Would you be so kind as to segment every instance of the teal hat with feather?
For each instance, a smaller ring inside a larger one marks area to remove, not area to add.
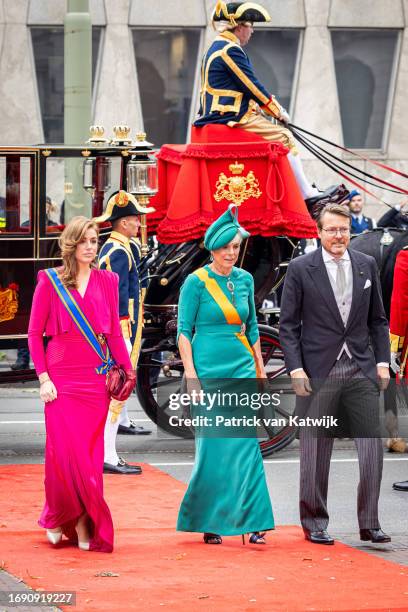
[[[244,240],[251,235],[238,223],[238,209],[236,205],[230,204],[227,210],[212,223],[208,228],[204,237],[204,245],[206,249],[210,251],[218,249],[226,245],[233,240],[238,232]]]

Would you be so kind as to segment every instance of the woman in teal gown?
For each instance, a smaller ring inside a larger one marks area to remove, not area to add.
[[[231,207],[207,229],[204,244],[212,255],[212,263],[197,270],[186,278],[180,294],[178,324],[178,342],[187,380],[190,385],[198,378],[204,391],[214,385],[214,379],[248,379],[247,389],[254,388],[256,377],[266,378],[261,354],[254,300],[253,278],[248,272],[233,266],[238,258],[241,240],[250,236],[240,225]],[[251,533],[249,542],[265,544],[264,532],[274,528],[274,520],[258,441],[254,429],[249,437],[218,437],[216,433],[197,429],[196,434],[196,449],[195,462],[188,488],[180,507],[177,525],[179,531],[202,532],[206,543],[221,544],[221,535],[237,535]],[[231,417],[235,413],[218,405],[215,413]],[[214,418],[214,409],[209,413],[204,411]],[[194,417],[194,405],[191,409]]]

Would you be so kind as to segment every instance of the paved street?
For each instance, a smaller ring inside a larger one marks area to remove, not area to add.
[[[356,491],[358,479],[358,465],[353,443],[348,440],[336,441],[331,468],[329,499],[330,517],[330,533],[346,543],[408,565],[408,494],[392,491],[393,481],[408,479],[408,455],[385,454],[384,472],[380,508],[380,515],[383,529],[394,537],[392,544],[379,547],[369,544],[362,544],[358,538],[356,515]],[[0,387],[0,464],[29,463],[42,463],[45,438],[45,432],[42,406],[39,400],[38,387],[34,384],[28,384],[17,388]],[[194,460],[194,445],[192,441],[172,438],[162,433],[158,434],[156,426],[145,416],[134,395],[130,401],[131,415],[139,424],[152,429],[153,433],[148,436],[119,436],[119,452],[129,462],[147,462],[184,482],[188,482]],[[297,441],[290,446],[264,461],[277,524],[298,524],[298,513],[297,506],[299,467]],[[129,478],[143,478],[143,476],[125,476]]]

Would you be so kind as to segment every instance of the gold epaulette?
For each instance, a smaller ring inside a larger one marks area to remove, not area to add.
[[[405,339],[405,337],[394,334],[390,332],[390,336],[391,352],[395,352],[396,353],[401,351],[403,347]]]
[[[111,248],[99,259],[98,264],[99,268],[104,263],[110,266],[110,258],[113,252],[117,250],[121,250],[121,251],[125,252],[128,258],[129,266],[129,272],[132,267],[132,263],[135,263],[132,255],[125,246],[115,241],[108,240],[105,244],[110,244]]]

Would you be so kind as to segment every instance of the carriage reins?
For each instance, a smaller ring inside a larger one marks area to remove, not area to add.
[[[343,178],[389,208],[393,208],[393,206],[377,196],[359,182],[360,181],[386,191],[403,195],[408,195],[408,190],[383,179],[379,178],[368,172],[357,167],[326,149],[309,138],[309,136],[371,164],[408,179],[408,174],[398,170],[380,162],[373,160],[347,148],[315,134],[289,122],[287,126],[298,141],[318,159]],[[348,169],[353,169],[353,173]]]

